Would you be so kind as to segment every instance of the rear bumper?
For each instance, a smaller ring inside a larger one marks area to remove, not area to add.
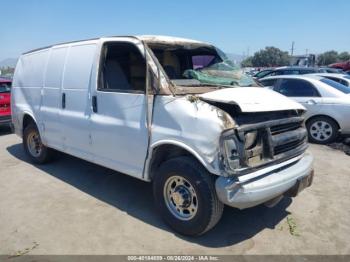
[[[219,177],[216,181],[216,191],[220,201],[227,205],[241,209],[252,207],[266,202],[282,195],[294,197],[302,190],[312,184],[313,172],[313,158],[311,154],[306,153],[299,159],[283,167],[281,167],[276,170],[268,172],[264,174],[259,173],[259,175],[254,177],[249,173],[249,179],[245,180],[235,177],[236,178]]]
[[[6,115],[4,116],[0,115],[0,125],[10,124],[11,122],[11,115]]]

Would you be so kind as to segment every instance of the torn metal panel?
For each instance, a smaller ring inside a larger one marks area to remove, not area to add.
[[[148,44],[158,45],[177,46],[179,45],[182,46],[190,48],[201,46],[206,46],[210,47],[213,46],[207,43],[195,40],[177,37],[165,36],[145,35],[141,35],[143,36],[138,36],[138,38]]]
[[[160,145],[165,144],[173,144],[190,151],[211,173],[218,175],[224,175],[221,166],[219,156],[220,145],[219,141],[222,133],[226,129],[235,127],[235,123],[231,117],[225,112],[195,97],[187,96],[176,97],[164,96],[156,96],[154,103],[154,110],[152,130],[151,150]]]

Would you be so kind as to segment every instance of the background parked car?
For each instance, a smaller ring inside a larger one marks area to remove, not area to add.
[[[259,80],[263,85],[297,101],[307,108],[307,111],[305,115],[306,121],[306,126],[308,130],[309,140],[316,143],[325,144],[332,142],[336,139],[339,134],[350,134],[350,121],[349,117],[350,109],[350,95],[345,94],[350,92],[350,88],[322,76],[311,75],[297,76],[290,75],[288,76],[279,76],[269,77]]]
[[[11,115],[10,96],[11,80],[0,78],[0,125],[9,125],[11,122]]]
[[[254,76],[258,79],[260,79],[264,77],[274,76],[281,75],[300,75],[307,74],[318,73],[320,69],[316,68],[304,67],[296,67],[292,66],[294,67],[280,67],[272,70],[266,74],[258,76]]]
[[[266,76],[271,72],[275,70],[273,69],[266,69],[262,70],[254,74],[253,77],[257,79],[262,78]]]
[[[327,67],[320,67],[319,70],[320,73],[336,73],[345,74],[345,73],[342,69]]]
[[[329,65],[329,67],[341,69],[344,71],[349,71],[350,69],[350,60],[348,61],[336,63]]]

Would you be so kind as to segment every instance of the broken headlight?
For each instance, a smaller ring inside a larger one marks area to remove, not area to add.
[[[258,132],[256,131],[251,131],[253,132],[249,132],[244,135],[245,137],[245,149],[250,149],[254,147],[255,145],[256,147],[257,139]]]
[[[240,161],[239,154],[236,142],[234,139],[226,139],[228,140],[224,140],[223,145],[228,164],[230,168],[231,169],[233,170],[239,168],[240,166]]]

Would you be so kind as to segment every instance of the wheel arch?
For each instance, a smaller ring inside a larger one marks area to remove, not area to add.
[[[26,111],[23,115],[22,120],[22,126],[21,131],[23,136],[23,132],[26,127],[31,123],[35,123],[33,124],[37,125],[37,123],[33,115],[27,112]]]
[[[181,142],[168,140],[166,141],[160,141],[152,145],[150,150],[149,159],[146,164],[144,179],[148,181],[152,181],[155,172],[160,165],[164,162],[172,158],[183,156],[190,156],[197,160],[207,171],[213,174],[219,173],[197,152],[189,146]]]

